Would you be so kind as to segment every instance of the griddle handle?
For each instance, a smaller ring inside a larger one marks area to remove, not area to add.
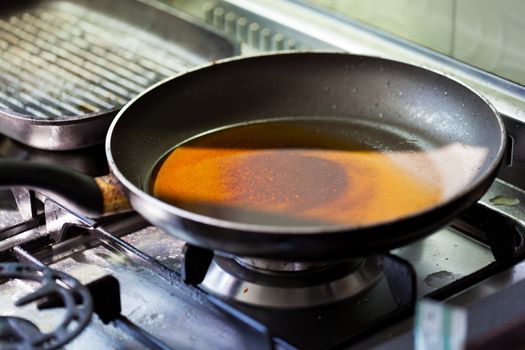
[[[104,197],[96,180],[90,176],[55,165],[34,163],[25,161],[9,160],[2,159],[0,162],[0,187],[11,187],[16,186],[27,187],[41,192],[65,207],[72,210],[91,217],[98,217],[104,213]]]

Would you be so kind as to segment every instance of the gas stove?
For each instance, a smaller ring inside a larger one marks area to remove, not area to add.
[[[484,198],[447,227],[420,241],[381,255],[334,263],[308,263],[225,257],[187,244],[150,225],[134,212],[105,218],[96,222],[71,212],[39,194],[19,188],[2,192],[2,222],[0,256],[3,263],[16,261],[30,264],[31,274],[41,276],[38,272],[50,268],[80,281],[89,292],[98,284],[99,290],[91,293],[94,304],[121,305],[109,319],[99,307],[84,330],[68,344],[66,348],[90,348],[95,344],[101,348],[121,347],[180,348],[293,348],[310,349],[359,346],[381,336],[390,326],[399,327],[411,317],[415,303],[423,297],[447,301],[469,293],[505,273],[506,269],[519,266],[523,255],[523,226],[519,220],[492,203],[496,197],[522,199],[524,194],[498,179]],[[39,310],[42,301],[19,307],[13,303],[35,290],[34,283],[2,275],[2,315],[30,320],[32,333],[51,332],[60,323],[65,312],[62,307]],[[66,164],[93,175],[104,172],[98,161],[104,159],[103,149],[97,148],[61,154],[66,161],[57,161],[55,153],[35,150],[3,138],[3,157],[15,157]],[[118,290],[102,280],[115,279]],[[1,274],[17,267],[6,263]]]
[[[43,195],[23,188],[13,188],[0,193],[0,345],[15,348],[16,344],[38,344],[42,348],[64,345],[65,349],[127,349],[140,348],[163,349],[249,349],[412,348],[414,307],[421,300],[427,298],[462,307],[468,311],[469,339],[474,340],[490,329],[504,325],[525,311],[515,297],[525,289],[524,237],[525,225],[522,161],[519,145],[524,142],[520,116],[510,113],[509,102],[498,96],[495,105],[505,116],[511,145],[506,165],[486,195],[449,225],[426,238],[389,252],[347,261],[314,263],[268,260],[216,255],[170,236],[132,212],[92,220],[62,207]],[[182,10],[201,19],[240,43],[244,54],[274,49],[349,48],[346,41],[325,40],[322,23],[327,15],[291,2],[280,13],[260,0],[243,4],[236,1],[175,3]],[[107,174],[107,169],[103,147],[95,146],[76,151],[56,152],[36,150],[3,136],[0,140],[0,157],[60,164],[93,176]],[[311,27],[284,25],[281,19],[285,14],[297,22],[299,16],[287,12],[299,8],[304,16],[318,16],[318,22]],[[414,52],[411,61],[432,59]],[[458,77],[468,73],[456,69]],[[363,29],[360,35],[373,35]],[[340,32],[333,37],[345,37]],[[341,25],[342,32],[349,29]]]
[[[104,315],[108,308],[98,307],[84,331],[65,347],[90,348],[95,344],[101,347],[204,348],[324,348],[358,345],[359,341],[370,341],[390,326],[399,326],[412,315],[415,301],[425,297],[442,300],[467,292],[491,276],[496,277],[521,260],[523,226],[512,216],[497,211],[490,202],[495,193],[514,194],[508,185],[498,180],[484,199],[454,221],[451,225],[422,240],[382,255],[334,263],[306,263],[214,256],[211,252],[185,244],[146,222],[138,214],[131,213],[105,218],[96,222],[71,212],[40,195],[20,188],[2,192],[3,214],[0,256],[3,262],[18,261],[31,265],[31,275],[41,276],[37,272],[49,268],[76,278],[90,291],[98,284],[99,290],[91,293],[94,305],[122,305],[109,317]],[[1,285],[2,315],[30,320],[34,332],[52,332],[65,313],[62,307],[40,310],[35,303],[20,307],[13,304],[35,289],[33,283],[18,279],[7,280]],[[4,138],[3,156],[32,158],[32,151],[39,155],[39,162],[48,154],[54,162],[59,162],[53,152],[36,151]],[[83,171],[96,175],[96,154],[103,160],[103,150],[93,148],[64,159],[85,158],[87,166]],[[17,265],[5,264],[2,273],[15,269]],[[106,281],[113,278],[120,287],[115,293],[113,284]],[[85,154],[91,154],[93,163],[89,162]]]

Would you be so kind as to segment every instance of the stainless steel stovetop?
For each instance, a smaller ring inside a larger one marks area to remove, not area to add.
[[[107,275],[113,275],[120,283],[121,314],[132,326],[120,320],[105,324],[95,314],[86,329],[64,348],[73,349],[126,349],[143,348],[145,343],[138,340],[136,328],[149,333],[171,349],[314,348],[339,347],[365,349],[372,347],[393,349],[413,347],[412,322],[414,301],[429,298],[464,307],[468,312],[469,339],[475,339],[490,329],[502,326],[525,312],[517,296],[525,292],[525,264],[522,238],[525,233],[525,192],[519,188],[524,186],[522,144],[525,140],[522,129],[525,112],[519,91],[482,74],[381,34],[357,26],[296,2],[232,1],[170,1],[182,10],[207,22],[209,26],[239,41],[244,55],[274,49],[340,49],[381,55],[428,65],[464,80],[484,92],[504,116],[511,142],[507,163],[498,178],[481,201],[447,227],[422,240],[395,250],[381,258],[390,268],[371,289],[335,307],[323,306],[297,312],[251,307],[234,302],[226,302],[183,280],[192,282],[191,259],[183,242],[171,237],[133,213],[105,218],[98,222],[79,217],[38,194],[20,188],[0,192],[0,261],[17,261],[43,264],[68,274],[87,284]],[[0,156],[63,164],[92,175],[102,175],[107,171],[102,146],[79,151],[57,153],[34,150],[3,137],[0,141]],[[17,308],[12,302],[33,290],[34,284],[17,280],[0,283],[0,316],[13,315],[30,319],[43,331],[51,331],[65,314],[63,309],[38,310],[34,304]],[[289,326],[296,320],[301,327]]]

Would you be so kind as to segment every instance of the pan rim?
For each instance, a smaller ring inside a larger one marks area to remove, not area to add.
[[[119,107],[118,106],[111,109],[97,111],[80,115],[64,115],[57,118],[47,118],[49,119],[33,117],[28,114],[25,114],[11,110],[0,107],[0,116],[5,117],[12,119],[18,119],[33,125],[65,125],[78,123],[84,121],[85,119],[92,120],[101,117],[105,117],[106,115],[114,113],[118,111]]]
[[[499,113],[486,97],[475,89],[458,79],[423,65],[414,64],[375,55],[363,55],[333,50],[311,50],[307,51],[284,51],[246,56],[237,56],[219,60],[197,67],[185,72],[163,79],[136,96],[123,106],[111,123],[106,136],[105,151],[111,173],[120,181],[129,192],[159,209],[172,215],[195,222],[215,227],[237,231],[278,235],[322,234],[366,230],[387,226],[424,216],[460,199],[467,196],[484,183],[491,175],[496,173],[502,162],[506,146],[506,133],[503,121]],[[136,103],[144,96],[169,81],[188,74],[220,64],[242,60],[262,58],[270,56],[292,56],[294,55],[331,55],[352,56],[356,58],[380,60],[387,62],[391,62],[428,71],[451,80],[474,94],[489,107],[499,127],[499,141],[498,148],[493,161],[475,180],[454,195],[436,205],[396,218],[363,225],[351,225],[347,224],[295,226],[263,225],[237,222],[220,219],[200,214],[174,206],[155,197],[133,184],[119,169],[112,154],[111,147],[112,136],[120,119],[125,117],[127,109]]]

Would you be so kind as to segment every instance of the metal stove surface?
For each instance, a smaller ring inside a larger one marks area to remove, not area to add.
[[[149,271],[133,264],[120,255],[100,246],[73,255],[49,266],[72,275],[82,282],[87,283],[105,275],[110,274],[118,279],[121,286],[122,314],[175,349],[217,349],[246,348],[242,336],[226,317],[215,311],[201,298],[187,290],[171,285]],[[32,320],[43,331],[51,331],[63,316],[63,310],[51,310],[39,311],[32,305],[21,308],[12,305],[13,300],[32,291],[31,283],[15,281],[0,285],[0,294],[1,316],[14,315]],[[142,345],[120,329],[103,324],[97,316],[93,316],[91,323],[80,336],[67,345],[65,349],[130,349],[141,348]]]
[[[249,348],[243,327],[219,310],[194,288],[186,285],[179,279],[166,280],[156,271],[107,246],[100,245],[93,235],[84,234],[40,250],[35,250],[34,254],[54,268],[72,275],[85,283],[110,273],[121,282],[123,315],[174,348],[206,349],[211,347],[219,349]],[[455,229],[449,227],[439,231],[428,238],[393,252],[410,261],[417,271],[418,296],[428,295],[490,265],[494,260],[489,248],[461,234]],[[176,273],[181,271],[183,242],[168,235],[156,227],[150,226],[124,235],[122,239]],[[370,292],[350,301],[353,306],[320,308],[316,310],[316,330],[308,333],[310,337],[302,337],[311,343],[320,340],[332,326],[324,322],[331,317],[336,319],[346,312],[356,313],[353,323],[364,322],[370,316],[355,311],[364,307],[365,312],[389,307],[392,303],[388,286],[383,280],[379,287]],[[101,349],[122,349],[135,348],[140,345],[125,333],[113,327],[105,325],[94,315],[92,322],[80,336],[66,347],[73,349],[92,348],[95,344]],[[24,282],[0,284],[1,315],[15,315],[27,317],[32,320],[43,330],[51,328],[60,316],[60,311],[47,310],[43,314],[30,307],[20,310],[12,305],[13,298],[29,291],[31,286]],[[275,319],[268,319],[268,313],[256,315],[267,324],[275,336],[280,336],[295,346],[301,339],[287,336],[278,330],[288,323],[284,312],[272,312]],[[38,227],[25,233],[29,238],[32,234],[44,236],[49,233],[45,227]],[[13,241],[13,237],[0,242],[0,251]],[[238,310],[247,311],[245,306],[236,305]],[[327,349],[333,344],[323,343]]]
[[[264,329],[261,334],[260,324],[238,322],[237,313],[241,311],[264,321],[274,337],[272,344],[276,348],[286,348],[301,340],[278,331],[279,326],[287,322],[281,313],[275,312],[276,319],[267,319],[268,313],[259,314],[233,302],[222,305],[219,301],[204,294],[197,288],[183,284],[180,274],[183,264],[183,242],[168,235],[158,228],[140,223],[127,225],[128,217],[116,219],[117,225],[101,226],[101,230],[83,230],[57,234],[65,221],[78,222],[78,218],[71,214],[57,215],[58,220],[48,219],[44,226],[43,203],[28,209],[27,198],[16,197],[9,191],[0,191],[0,261],[29,259],[24,253],[28,251],[49,266],[72,275],[85,283],[107,274],[115,276],[121,283],[122,314],[173,348],[216,349],[270,348]],[[507,301],[511,298],[518,299],[519,292],[524,290],[525,276],[523,272],[522,252],[516,237],[524,233],[525,215],[525,193],[520,189],[498,179],[479,203],[451,225],[417,242],[389,253],[410,262],[416,273],[417,298],[429,297],[471,307],[477,319],[469,320],[474,328],[471,336],[479,335],[480,331],[510,319],[522,310]],[[217,7],[215,2],[204,4],[201,16],[217,28],[233,35],[243,44],[243,52],[249,54],[260,50],[301,47],[332,48],[337,46],[299,33],[262,17],[233,6],[237,1],[222,2],[222,7]],[[103,175],[107,170],[102,147],[76,153],[54,153],[35,151],[4,138],[0,138],[0,156],[63,164],[92,175]],[[376,347],[389,349],[412,348],[411,319],[412,311],[409,307],[405,312],[342,344],[336,341],[318,347],[342,346],[361,349]],[[91,324],[66,349],[132,349],[144,347],[127,333],[110,325],[105,325],[94,315]],[[44,330],[51,328],[61,316],[60,310],[37,311],[33,305],[21,309],[12,304],[14,298],[30,290],[31,285],[26,282],[0,283],[0,315],[22,315],[31,319]],[[391,288],[382,280],[379,287],[348,302],[369,310],[391,303]],[[318,323],[303,331],[306,341],[318,341],[333,324],[326,322],[331,313],[337,318],[341,308],[334,313],[327,307],[316,314]],[[482,317],[489,304],[507,311],[505,317],[492,311],[493,318]],[[503,168],[503,178],[511,179],[519,177],[514,167]],[[132,255],[111,237],[119,237],[135,251]],[[519,123],[509,123],[509,130],[519,130]],[[366,317],[357,317],[354,323],[361,323]],[[515,142],[518,146],[522,139],[515,136]],[[350,331],[342,329],[340,333],[349,335]],[[228,305],[237,307],[226,312]],[[232,10],[236,16],[227,18]],[[186,3],[200,5],[202,1]],[[384,291],[372,297],[380,288]]]

